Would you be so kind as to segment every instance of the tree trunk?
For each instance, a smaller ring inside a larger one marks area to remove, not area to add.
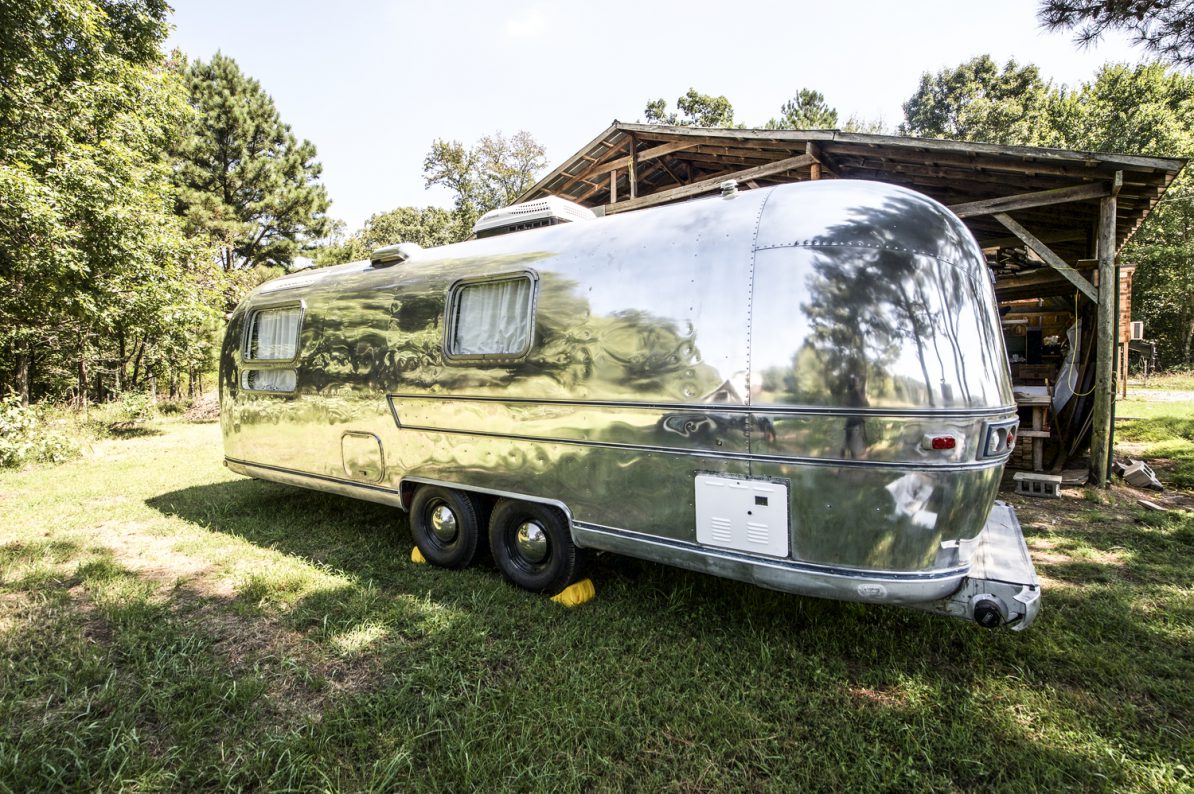
[[[124,386],[126,379],[125,367],[127,362],[125,337],[123,329],[117,331],[118,351],[118,356],[117,365],[115,373],[115,389],[117,393],[123,392]]]
[[[22,405],[27,407],[29,403],[30,369],[30,356],[28,352],[23,351],[16,354],[15,365],[15,384],[16,392],[20,397]]]
[[[88,392],[89,386],[86,354],[85,335],[81,328],[78,337],[77,389],[77,400],[79,407],[83,407],[87,405],[88,401]]]
[[[1194,363],[1194,322],[1190,322],[1185,333],[1184,360],[1187,365]]]
[[[131,387],[136,389],[138,386],[140,371],[140,365],[144,351],[145,343],[142,339],[138,346],[138,347],[134,360]]]

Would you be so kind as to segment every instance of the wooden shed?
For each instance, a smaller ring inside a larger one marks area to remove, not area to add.
[[[1185,164],[1185,160],[816,130],[713,129],[615,122],[520,197],[520,202],[555,194],[607,215],[707,195],[732,178],[741,190],[800,180],[834,178],[877,180],[913,188],[949,206],[973,230],[994,272],[1017,394],[1023,413],[1023,466],[1057,469],[1089,443],[1091,480],[1101,484],[1109,480],[1117,370],[1124,371],[1131,268],[1120,267],[1116,257]],[[1058,386],[1074,394],[1060,410],[1053,410]]]

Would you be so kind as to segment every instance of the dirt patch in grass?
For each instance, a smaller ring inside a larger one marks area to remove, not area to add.
[[[155,599],[168,605],[170,614],[190,629],[212,638],[212,649],[235,675],[255,671],[265,676],[269,688],[266,694],[280,726],[295,718],[317,720],[329,701],[356,692],[369,690],[379,685],[380,663],[370,654],[337,655],[299,631],[286,627],[279,617],[258,611],[248,613],[238,606],[237,582],[212,563],[176,550],[177,538],[152,532],[146,522],[106,521],[92,528],[93,543],[109,552],[112,561],[155,585]],[[86,637],[102,644],[111,640],[111,627],[89,607],[83,588],[73,587],[70,595],[79,609],[92,612],[85,621]]]
[[[161,589],[173,588],[185,583],[205,596],[232,598],[233,592],[231,584],[220,578],[207,575],[214,570],[209,563],[176,551],[174,538],[145,531],[150,525],[145,522],[107,521],[94,527],[93,541],[109,550],[116,562],[157,583]]]
[[[878,689],[860,686],[849,686],[847,692],[858,702],[868,706],[884,708],[892,708],[902,706],[906,700],[897,693],[886,689]]]
[[[194,400],[183,416],[186,421],[197,423],[218,421],[220,412],[219,394],[213,392],[202,396]]]

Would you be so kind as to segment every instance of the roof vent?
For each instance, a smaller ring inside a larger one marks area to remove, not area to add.
[[[544,198],[490,211],[483,215],[473,228],[474,233],[480,238],[573,221],[591,220],[596,217],[592,210],[570,201],[554,196]]]
[[[386,267],[406,261],[422,251],[422,247],[414,243],[399,243],[392,245],[386,246],[375,249],[370,258],[372,266],[376,268]]]

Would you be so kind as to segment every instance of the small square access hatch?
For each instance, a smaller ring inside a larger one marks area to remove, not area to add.
[[[788,484],[771,480],[727,477],[709,474],[698,474],[695,479],[695,497],[698,543],[775,557],[788,557],[789,551]]]

